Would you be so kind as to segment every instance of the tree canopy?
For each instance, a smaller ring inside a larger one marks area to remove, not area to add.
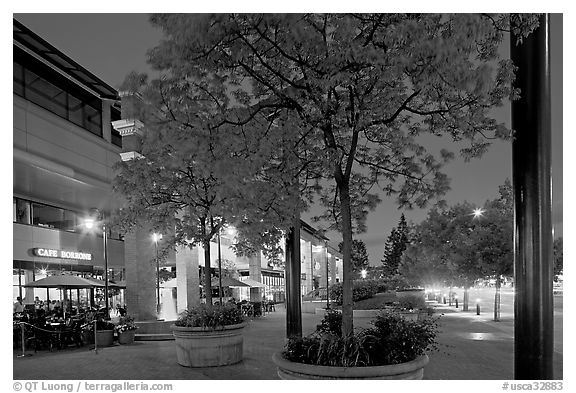
[[[513,267],[513,211],[512,188],[508,179],[499,189],[499,197],[484,204],[481,215],[474,215],[475,207],[466,201],[440,210],[436,208],[429,211],[427,219],[415,226],[412,231],[413,237],[401,265],[401,273],[420,284],[437,284],[471,286],[475,280],[489,276],[511,275]]]
[[[352,333],[352,233],[364,231],[367,214],[380,202],[378,187],[384,195],[395,197],[401,207],[425,206],[429,200],[443,195],[449,188],[449,180],[441,171],[442,165],[454,156],[444,149],[436,157],[424,148],[417,138],[422,134],[445,135],[458,142],[469,142],[460,152],[467,159],[480,156],[489,147],[489,138],[509,138],[510,130],[490,116],[490,110],[518,93],[512,86],[515,71],[510,60],[500,58],[498,48],[506,31],[513,30],[523,36],[536,27],[536,18],[530,15],[446,14],[229,14],[167,15],[152,15],[151,22],[165,32],[165,39],[150,52],[150,60],[155,69],[169,69],[175,77],[175,88],[183,91],[172,101],[189,109],[182,112],[185,125],[198,119],[211,122],[210,130],[231,125],[252,137],[252,127],[243,128],[259,118],[269,120],[274,126],[266,128],[283,130],[279,138],[269,138],[265,132],[250,140],[272,140],[278,151],[291,154],[295,166],[291,178],[292,190],[303,191],[304,199],[313,191],[327,210],[320,218],[328,220],[343,234],[343,334]],[[213,110],[233,106],[244,108],[220,117]],[[198,114],[196,104],[210,102],[210,109]],[[307,206],[299,199],[291,210],[297,212]],[[287,172],[269,168],[268,174],[285,176]],[[289,138],[289,149],[284,147],[282,137]]]

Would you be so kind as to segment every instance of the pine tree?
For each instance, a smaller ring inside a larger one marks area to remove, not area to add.
[[[397,227],[393,228],[386,242],[384,252],[384,256],[381,262],[384,266],[388,274],[391,275],[397,274],[402,255],[406,248],[408,241],[408,229],[404,214],[402,214]]]

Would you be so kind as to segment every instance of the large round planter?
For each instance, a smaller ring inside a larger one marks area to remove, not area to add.
[[[281,353],[274,353],[272,357],[273,362],[276,363],[278,376],[283,380],[296,379],[306,380],[329,379],[358,379],[375,380],[379,379],[398,380],[419,380],[423,378],[424,367],[428,364],[429,360],[428,355],[423,355],[416,359],[410,362],[392,365],[364,367],[344,367],[322,366],[299,363],[289,361],[283,358]]]
[[[95,335],[97,348],[98,347],[102,347],[109,346],[113,345],[114,337],[114,330],[97,330]]]
[[[119,344],[124,345],[131,344],[134,342],[135,336],[135,330],[128,330],[130,331],[125,331],[118,334],[118,340]]]
[[[171,327],[175,339],[177,359],[179,364],[186,367],[207,367],[227,365],[237,363],[241,361],[243,357],[243,330],[247,323],[240,323],[242,324],[228,325],[216,330],[211,330],[199,327],[181,327],[173,325]]]

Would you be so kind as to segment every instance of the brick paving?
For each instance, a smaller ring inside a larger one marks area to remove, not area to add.
[[[137,341],[133,344],[124,346],[117,345],[99,349],[97,353],[87,347],[62,350],[54,352],[41,351],[35,354],[31,351],[32,356],[17,357],[21,352],[14,351],[13,379],[18,380],[230,380],[267,380],[278,379],[275,367],[271,360],[272,353],[281,349],[285,342],[285,311],[278,307],[277,311],[251,321],[244,331],[244,358],[242,362],[231,366],[193,369],[180,366],[176,360],[174,341]],[[488,313],[478,316],[472,310],[468,312],[440,306],[438,311],[445,314],[440,318],[439,351],[429,354],[430,362],[425,371],[424,379],[435,380],[470,380],[513,379],[513,320],[504,315],[501,322],[492,322]],[[562,379],[562,343],[555,345],[554,360],[555,379]],[[303,334],[312,332],[321,318],[313,314],[303,314]],[[555,315],[555,323],[562,325],[562,314]],[[355,321],[356,326],[366,326],[367,319]]]

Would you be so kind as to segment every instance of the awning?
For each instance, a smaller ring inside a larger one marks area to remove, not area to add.
[[[246,277],[247,278],[241,278],[241,281],[251,287],[258,287],[265,288],[266,286],[266,285],[250,278]]]
[[[102,285],[96,282],[80,277],[72,275],[55,275],[40,279],[32,282],[22,286],[26,287],[49,288],[56,288],[77,289],[99,287],[103,287],[103,283]]]

